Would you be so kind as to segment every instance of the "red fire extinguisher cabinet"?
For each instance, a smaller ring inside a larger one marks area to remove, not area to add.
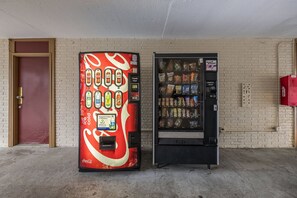
[[[295,75],[289,75],[281,78],[280,80],[281,102],[282,105],[293,106],[297,106],[297,79]]]

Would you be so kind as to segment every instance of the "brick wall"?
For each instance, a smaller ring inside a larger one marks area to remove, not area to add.
[[[9,53],[8,40],[2,39],[0,39],[0,146],[8,146],[8,97],[9,93],[8,92],[8,77],[9,77],[8,73],[8,69]]]
[[[165,40],[143,39],[57,39],[57,71],[56,75],[57,83],[57,144],[63,146],[76,146],[78,142],[78,124],[77,120],[78,110],[78,53],[81,51],[98,51],[110,50],[139,52],[141,57],[142,97],[142,128],[146,130],[143,134],[143,147],[151,147],[152,125],[152,101],[151,97],[152,89],[152,52],[219,52],[220,98],[219,104],[220,110],[220,127],[226,129],[220,135],[220,145],[223,147],[291,147],[293,138],[293,116],[291,108],[278,105],[278,91],[277,86],[278,80],[277,57],[279,57],[281,76],[292,73],[291,40],[287,39],[246,39],[194,40]],[[251,83],[252,87],[252,103],[251,107],[241,107],[241,83]],[[280,124],[280,131],[274,132],[274,128],[278,126],[278,121]]]
[[[56,126],[58,146],[78,146],[78,52],[83,51],[102,51],[107,50],[139,52],[141,60],[142,94],[142,129],[144,129],[142,141],[144,148],[150,148],[152,143],[152,98],[152,52],[219,52],[219,71],[220,79],[219,106],[220,126],[225,129],[220,135],[220,147],[291,147],[293,140],[293,113],[292,108],[278,105],[278,73],[277,62],[279,61],[279,69],[281,77],[292,73],[292,59],[291,55],[292,43],[290,39],[221,39],[199,40],[167,40],[145,39],[57,39],[56,48],[56,113],[57,121]],[[0,65],[1,71],[0,76],[3,95],[0,95],[1,110],[0,115],[0,124],[5,127],[0,128],[0,146],[7,146],[7,129],[8,121],[7,117],[8,95],[8,42],[0,39],[0,50],[4,51],[0,56]],[[241,107],[241,83],[252,83],[252,107]],[[274,128],[280,125],[280,130],[276,132]]]

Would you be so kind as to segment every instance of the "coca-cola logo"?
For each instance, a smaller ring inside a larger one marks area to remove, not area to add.
[[[92,164],[92,160],[91,159],[85,160],[87,159],[82,159],[82,163]]]

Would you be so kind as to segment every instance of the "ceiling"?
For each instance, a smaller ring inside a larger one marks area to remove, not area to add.
[[[48,37],[67,38],[99,38],[106,37],[129,38],[223,38],[246,37],[297,37],[297,0],[0,0],[0,38]]]

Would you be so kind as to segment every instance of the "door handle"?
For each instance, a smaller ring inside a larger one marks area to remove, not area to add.
[[[23,96],[22,87],[18,87],[18,96],[17,94],[16,98],[18,101],[18,105],[22,105],[23,101],[24,96],[23,98]]]

